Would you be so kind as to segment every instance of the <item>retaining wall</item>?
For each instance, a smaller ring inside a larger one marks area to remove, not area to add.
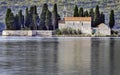
[[[2,32],[2,36],[52,36],[53,35],[53,31],[45,30],[5,30]]]

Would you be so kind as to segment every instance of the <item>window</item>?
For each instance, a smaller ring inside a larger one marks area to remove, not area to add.
[[[82,25],[83,27],[83,23],[82,21]]]
[[[73,21],[73,27],[75,25]]]

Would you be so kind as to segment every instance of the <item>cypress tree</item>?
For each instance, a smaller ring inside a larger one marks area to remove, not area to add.
[[[13,30],[14,28],[14,16],[10,8],[8,8],[7,11],[5,19],[6,27],[7,30]]]
[[[37,19],[37,15],[35,14],[33,14],[32,17],[32,22],[31,29],[33,30],[37,30],[37,22],[36,24]]]
[[[11,27],[11,28],[9,29],[14,30],[14,14],[11,12],[9,16],[9,23]]]
[[[19,17],[17,13],[14,19],[15,23],[14,21],[14,30],[20,30],[21,28],[20,24],[19,23]]]
[[[83,17],[84,15],[83,9],[82,6],[79,10],[79,17]]]
[[[11,11],[10,7],[9,9],[8,7],[6,14],[5,21],[6,25],[6,29],[8,30],[12,27],[9,25],[9,18]]]
[[[34,11],[33,13],[37,15],[37,6],[35,4],[34,8],[33,12]]]
[[[98,17],[100,15],[99,6],[97,5],[95,11],[95,13]]]
[[[89,16],[92,18],[91,25],[93,28],[94,26],[94,12],[92,7],[89,12]]]
[[[24,28],[24,15],[22,15],[22,11],[21,9],[18,13],[19,20],[19,24],[21,28]]]
[[[33,10],[35,10],[34,7],[35,6],[31,6],[29,11],[31,15],[32,14],[36,11]]]
[[[79,17],[78,10],[77,4],[76,6],[75,4],[74,13],[74,17]]]
[[[52,15],[52,20],[53,30],[59,29],[58,28],[58,21],[60,18],[57,11],[57,4],[54,4]]]
[[[109,27],[112,29],[113,28],[115,24],[114,11],[115,10],[111,10],[109,18]]]
[[[43,5],[42,12],[40,18],[40,24],[39,29],[44,30],[46,30],[45,22],[46,18],[46,13],[48,9],[48,5],[46,3]]]
[[[89,16],[92,17],[94,16],[94,12],[92,7],[89,12]]]
[[[33,13],[31,15],[32,19],[32,23],[31,28],[33,30],[37,30],[38,28],[38,23],[39,17],[37,13],[37,7],[35,6],[33,6]]]
[[[39,18],[38,14],[33,14],[32,17],[32,23],[33,25],[32,26],[33,30],[37,30],[39,25]]]
[[[29,28],[30,26],[30,19],[29,12],[28,8],[26,8],[26,12],[24,13],[26,13],[25,18],[25,26]]]
[[[95,21],[94,19],[95,25],[95,27],[100,24],[100,17],[99,6],[97,4],[95,11],[95,19],[94,17]]]
[[[58,15],[58,21],[62,19],[61,18],[59,14]]]
[[[105,14],[104,16],[103,12],[101,12],[100,17],[100,23],[105,23]]]
[[[50,11],[48,10],[46,14],[46,20],[45,25],[47,30],[52,30],[53,29],[52,25],[52,21],[51,16],[52,16]]]
[[[84,12],[84,16],[87,17],[89,16],[89,14],[87,10]]]
[[[34,29],[33,26],[34,28],[33,23],[33,18],[34,10],[34,6],[31,6],[29,12],[29,19],[30,23],[29,26],[31,30],[35,30]]]

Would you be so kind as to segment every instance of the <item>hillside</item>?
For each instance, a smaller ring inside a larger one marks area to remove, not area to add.
[[[74,6],[76,4],[79,6],[77,7],[82,7],[87,10],[89,10],[91,8],[95,8],[97,4],[98,5],[100,6],[100,10],[104,12],[106,16],[106,24],[108,24],[108,20],[109,16],[108,16],[111,9],[114,9],[115,11],[116,25],[120,25],[120,15],[119,17],[120,13],[120,1],[118,0],[0,0],[0,21],[4,22],[2,21],[4,21],[5,14],[4,14],[7,8],[12,8],[12,9],[14,12],[15,14],[18,10],[22,9],[24,11],[26,7],[32,6],[33,5],[37,5],[38,7],[38,12],[40,15],[41,9],[43,4],[46,3],[48,4],[50,10],[52,10],[53,4],[56,3],[58,4],[58,11],[62,18],[63,14],[63,10],[65,10],[67,12],[67,16],[71,16],[73,12]]]

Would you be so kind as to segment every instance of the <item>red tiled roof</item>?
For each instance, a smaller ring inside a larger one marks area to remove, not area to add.
[[[91,21],[91,17],[65,17],[65,21]]]

